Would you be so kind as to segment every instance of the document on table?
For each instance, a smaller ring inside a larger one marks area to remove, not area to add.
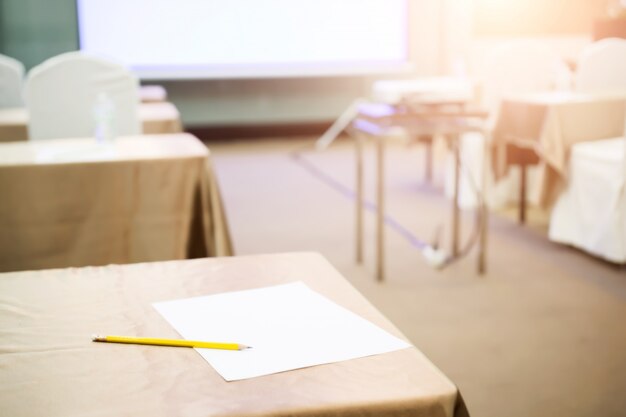
[[[226,381],[234,381],[301,368],[384,353],[410,347],[411,344],[391,334],[314,291],[300,281],[282,285],[155,303],[154,307],[184,339],[240,343],[253,348],[240,351],[232,351],[212,349],[196,349]]]

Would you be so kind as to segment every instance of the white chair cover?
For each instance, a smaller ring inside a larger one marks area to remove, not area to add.
[[[626,39],[612,38],[606,38],[589,45],[583,52],[578,63],[575,76],[575,90],[590,93],[622,93],[626,94]]]
[[[599,257],[618,263],[626,263],[626,137],[579,143],[572,147],[569,169],[569,181],[566,189],[559,198],[551,214],[549,236],[552,241],[568,244],[584,250]]]
[[[23,107],[22,91],[24,72],[24,67],[22,63],[10,57],[0,54],[0,108],[17,107]]]
[[[602,258],[619,263],[626,263],[626,125],[625,137],[580,143],[573,146],[569,163],[569,175],[567,187],[557,201],[551,214],[549,236],[551,240],[572,245]],[[575,77],[575,90],[587,93],[605,93],[626,94],[626,39],[608,38],[593,43],[585,49],[579,60]]]
[[[139,84],[137,78],[123,66],[78,52],[69,52],[49,59],[31,70],[26,79],[24,89],[25,99],[29,114],[29,136],[31,140],[67,137],[94,137],[95,126],[94,106],[99,95],[106,94],[112,103],[114,108],[113,127],[114,132],[119,135],[131,135],[141,133],[141,124],[138,116],[139,94]]]
[[[509,43],[494,49],[485,59],[484,74],[476,74],[481,86],[481,105],[490,112],[486,130],[491,130],[497,118],[498,107],[502,98],[508,95],[552,90],[562,84],[561,79],[567,71],[566,64],[552,49],[540,43],[527,41]],[[460,207],[468,208],[475,207],[477,203],[475,189],[480,189],[483,163],[485,137],[478,133],[469,133],[460,138],[461,158],[466,168],[461,172],[459,194]],[[499,207],[509,202],[518,200],[520,175],[518,169],[511,169],[510,174],[495,185],[490,170],[487,174],[489,192],[487,203],[493,207]],[[446,169],[445,193],[448,198],[453,195],[453,159],[449,158]],[[532,191],[535,174],[532,166],[528,170],[529,197],[539,194]]]
[[[552,90],[560,83],[560,79],[566,69],[566,63],[549,47],[536,41],[521,41],[507,44],[494,49],[487,57],[484,73],[480,75],[483,87],[482,96],[482,104],[492,111],[492,118],[496,119],[496,112],[501,100],[504,96],[521,93],[528,93]]]

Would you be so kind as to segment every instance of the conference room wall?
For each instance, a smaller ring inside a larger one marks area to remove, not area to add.
[[[0,0],[0,52],[19,60],[29,69],[50,57],[65,52],[76,50],[78,45],[75,2],[71,0]]]
[[[167,88],[169,98],[179,109],[185,126],[284,124],[293,123],[327,122],[333,120],[356,98],[367,95],[372,81],[379,77],[373,76],[270,79],[220,80],[158,81]],[[2,25],[0,44],[2,52],[22,61],[28,69],[48,58],[57,54],[77,49],[78,43],[75,0],[0,0]],[[411,55],[415,63],[415,72],[398,76],[433,75],[439,72],[441,64],[438,51],[439,34],[438,25],[441,8],[438,0],[411,0]],[[385,75],[386,79],[395,76]]]

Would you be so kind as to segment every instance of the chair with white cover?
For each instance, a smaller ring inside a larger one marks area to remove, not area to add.
[[[24,67],[21,62],[13,58],[0,54],[0,108],[23,107],[22,91],[24,72]]]
[[[568,74],[566,64],[552,48],[538,41],[514,41],[493,48],[485,58],[484,68],[478,76],[481,80],[482,87],[482,104],[495,114],[502,98],[509,95],[542,92],[566,87]]]
[[[24,95],[29,115],[29,138],[33,140],[69,137],[93,137],[96,128],[95,107],[99,99],[105,97],[113,109],[111,127],[116,135],[128,135],[139,134],[142,130],[138,112],[139,100],[139,83],[137,78],[124,66],[79,52],[69,52],[51,58],[31,70],[25,80]]]
[[[552,241],[568,244],[615,263],[626,263],[626,113],[623,137],[618,137],[578,143],[572,146],[568,170],[568,184],[558,199],[551,213],[549,235]],[[626,39],[607,38],[594,43],[584,51],[578,64],[575,76],[576,90],[587,93],[610,94],[623,95],[626,100]]]
[[[478,80],[481,90],[480,105],[490,113],[487,123],[487,131],[493,130],[498,114],[498,109],[502,98],[509,95],[547,91],[561,88],[567,84],[569,75],[565,62],[549,47],[536,41],[514,41],[496,47],[483,57],[482,67],[475,76]],[[473,207],[477,204],[476,189],[480,189],[483,165],[488,170],[488,164],[483,164],[485,137],[477,132],[463,134],[460,140],[461,158],[466,167],[460,183],[460,206],[465,207]],[[490,171],[487,172],[487,183],[490,184],[486,202],[493,207],[500,207],[511,201],[516,201],[519,197],[521,170],[513,169],[507,176],[495,184]],[[450,157],[446,171],[445,192],[449,198],[452,194],[452,162]],[[528,174],[533,175],[532,169]]]
[[[574,80],[574,87],[577,91],[589,93],[607,93],[611,94],[616,93],[622,93],[626,94],[626,39],[616,38],[606,38],[593,43],[585,48],[578,62]]]
[[[617,263],[626,263],[626,137],[613,138],[589,142],[583,142],[573,145],[570,157],[568,183],[567,187],[556,202],[550,218],[549,238],[553,241],[574,246],[601,258]]]

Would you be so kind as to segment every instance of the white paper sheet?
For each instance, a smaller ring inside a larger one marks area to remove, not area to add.
[[[251,350],[233,351],[209,349],[196,349],[226,381],[240,380],[290,370],[389,352],[409,347],[409,343],[390,334],[377,326],[315,292],[301,282],[296,282],[277,286],[155,303],[154,307],[186,340],[194,340],[232,342],[252,346]]]

